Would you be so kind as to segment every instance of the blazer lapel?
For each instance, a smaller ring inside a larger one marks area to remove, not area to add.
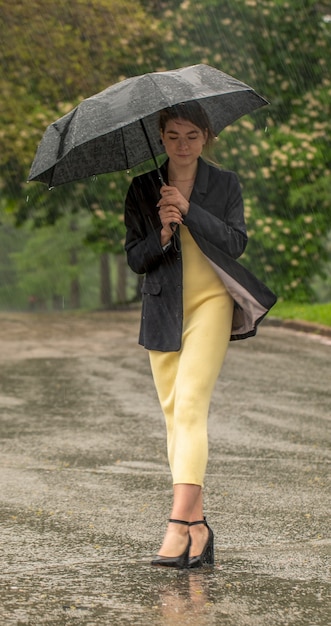
[[[198,204],[200,203],[207,192],[208,187],[209,173],[209,168],[207,163],[200,158],[198,160],[198,168],[196,177],[190,200]]]

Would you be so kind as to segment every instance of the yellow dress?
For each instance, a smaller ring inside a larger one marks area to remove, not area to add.
[[[183,267],[183,329],[181,350],[177,352],[149,351],[152,372],[159,399],[166,420],[168,457],[174,485],[180,483],[203,485],[208,457],[208,445],[207,422],[210,402],[213,389],[223,363],[230,338],[233,310],[233,300],[210,264],[197,245],[186,227],[182,224],[180,231]]]

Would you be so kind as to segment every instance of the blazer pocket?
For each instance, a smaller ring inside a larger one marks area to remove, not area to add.
[[[162,289],[160,284],[158,283],[147,281],[143,283],[141,290],[142,294],[147,295],[159,295]]]

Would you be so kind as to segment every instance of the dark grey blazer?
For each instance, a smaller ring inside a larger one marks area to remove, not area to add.
[[[231,339],[242,338],[256,334],[256,326],[276,300],[274,294],[236,261],[246,247],[247,237],[244,219],[242,195],[238,179],[235,173],[222,170],[205,162],[200,157],[194,188],[191,195],[189,211],[184,220],[191,234],[225,284],[235,301],[235,309]],[[164,253],[160,243],[161,224],[156,206],[160,196],[160,184],[157,171],[153,171],[133,179],[127,194],[125,205],[125,222],[127,231],[125,248],[129,265],[134,272],[145,275],[142,288],[143,302],[139,342],[149,350],[178,351],[181,346],[183,313],[182,292],[182,262],[179,233],[173,235],[170,248]],[[161,168],[163,178],[167,183],[167,160]],[[257,305],[253,314],[255,299]]]

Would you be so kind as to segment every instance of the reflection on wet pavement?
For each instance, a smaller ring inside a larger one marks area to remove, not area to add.
[[[156,571],[142,561],[131,561],[127,554],[122,557],[128,561],[124,564],[115,558],[85,559],[80,562],[77,555],[76,559],[65,557],[67,564],[39,565],[15,568],[15,577],[3,587],[1,594],[3,623],[14,624],[70,623],[70,619],[79,619],[80,624],[163,624],[169,626],[187,624],[195,625],[220,624],[230,625],[241,624],[314,624],[327,625],[328,584],[316,581],[290,580],[249,572],[249,566],[240,560],[227,561],[210,571]],[[24,621],[27,617],[27,605],[30,622]]]
[[[146,353],[136,346],[136,326],[131,314],[126,325],[123,317],[112,321],[112,333],[107,336],[107,318],[80,319],[76,329],[73,321],[68,338],[59,320],[34,349],[38,330],[35,326],[15,344],[15,337],[4,330],[0,334],[0,533],[0,624],[21,626],[49,624],[109,625],[272,626],[330,626],[330,611],[329,438],[330,397],[329,380],[330,346],[304,336],[277,328],[261,328],[256,339],[231,346],[223,372],[215,390],[210,417],[210,459],[205,490],[208,520],[216,534],[216,566],[202,570],[181,572],[151,568],[149,562],[162,538],[171,495],[171,487],[165,451],[164,426],[150,377]],[[25,324],[34,324],[34,317],[25,318]]]

